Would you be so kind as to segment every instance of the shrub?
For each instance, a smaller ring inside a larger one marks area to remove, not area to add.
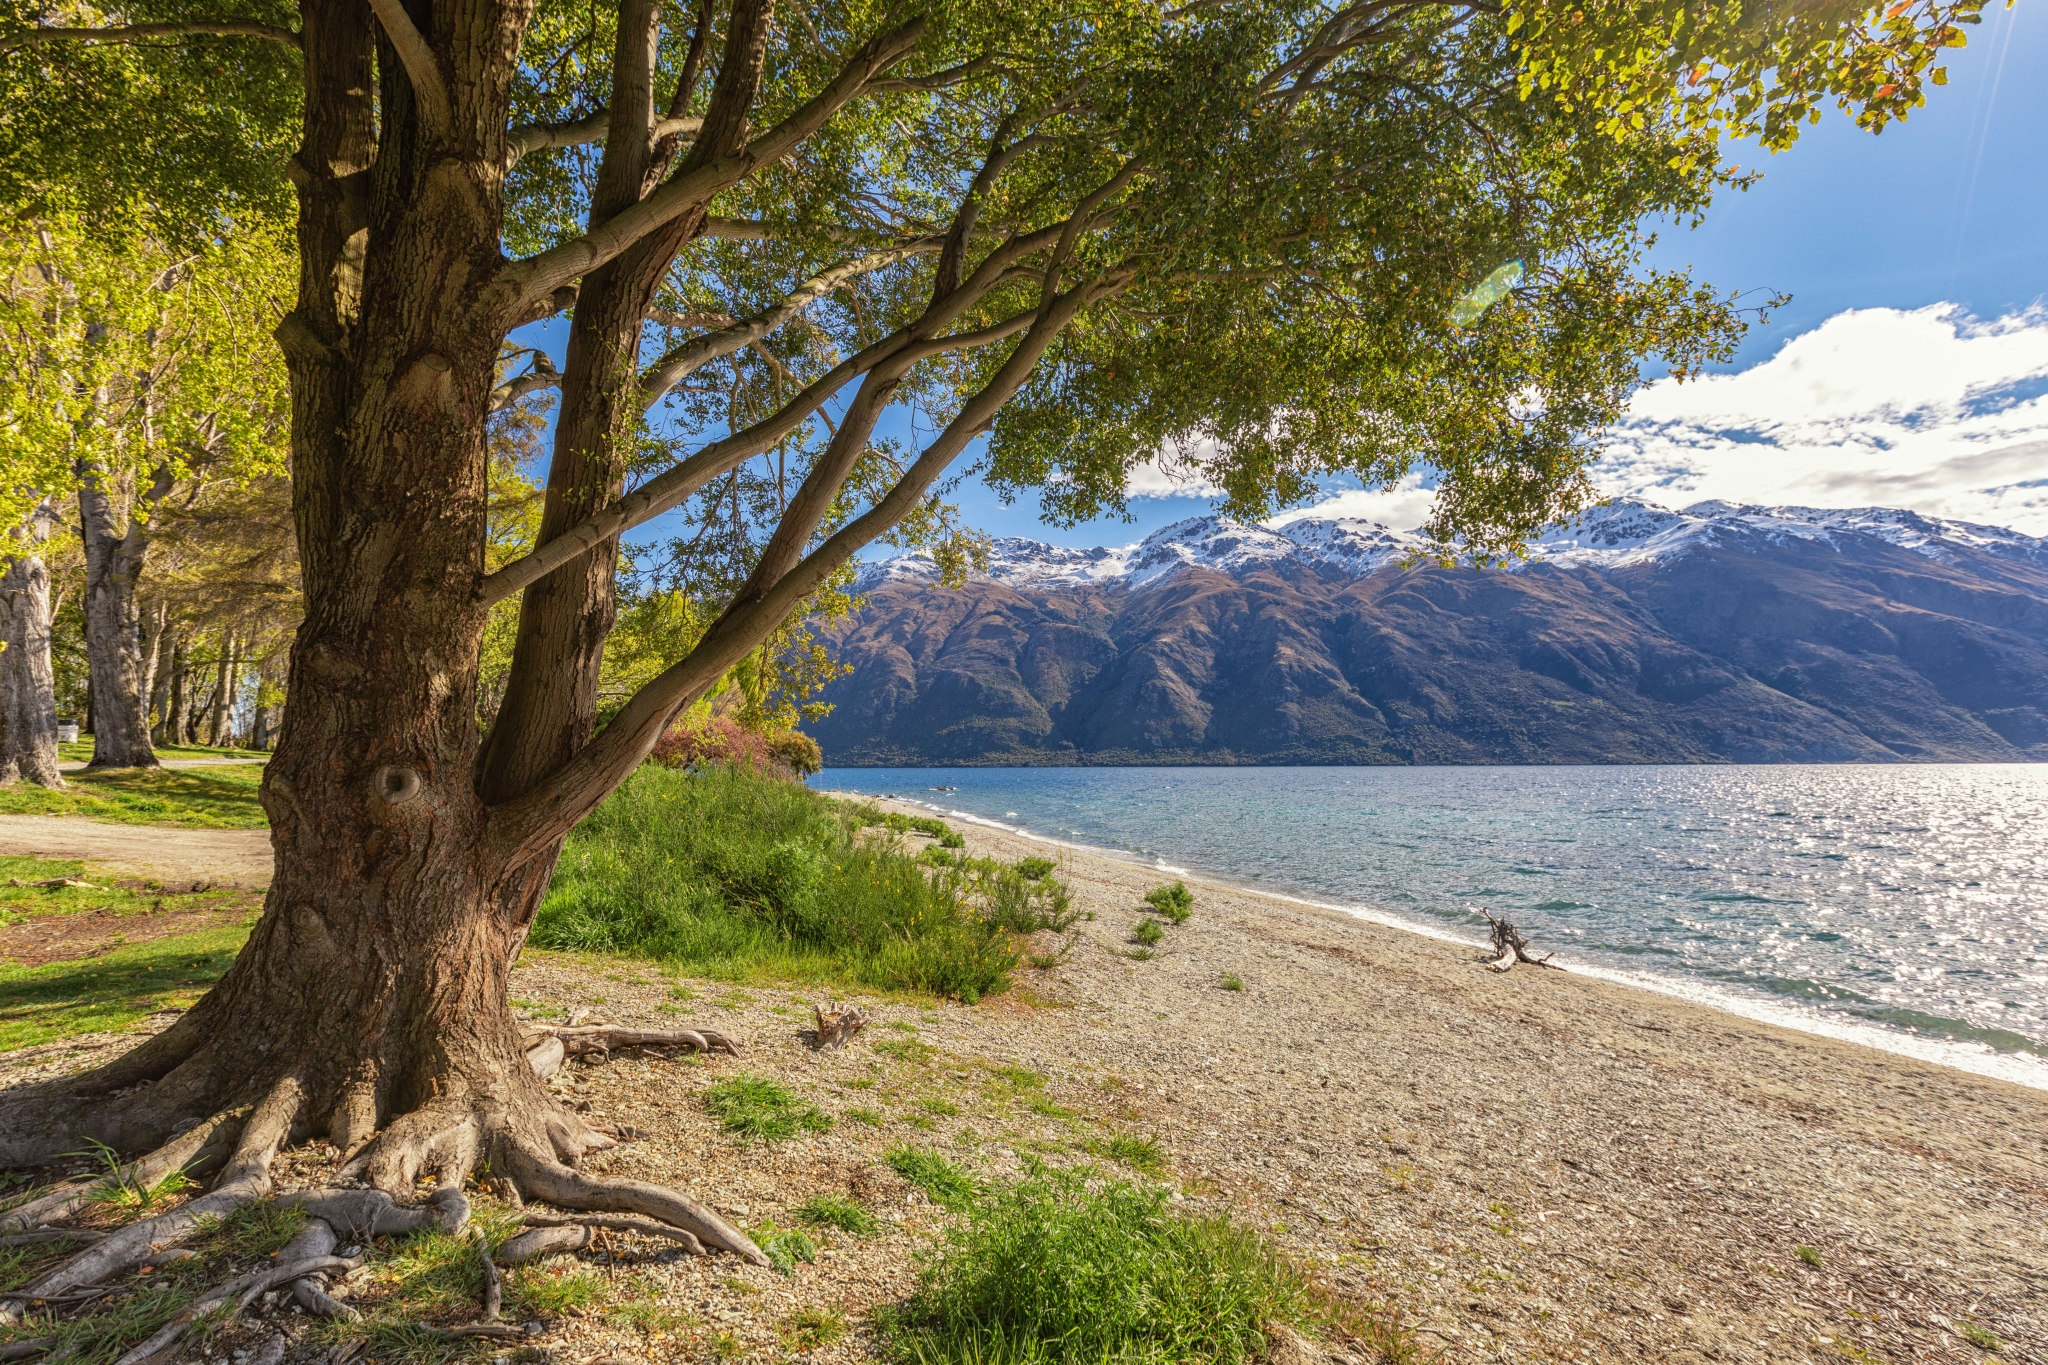
[[[833,1125],[830,1117],[770,1079],[754,1075],[742,1075],[714,1084],[706,1093],[706,1106],[727,1132],[744,1140],[776,1141],[792,1138],[803,1132],[824,1132]]]
[[[1133,931],[1132,940],[1141,945],[1150,947],[1162,941],[1165,934],[1158,921],[1148,918],[1141,920]]]
[[[1233,972],[1225,972],[1221,974],[1220,985],[1223,990],[1234,992],[1242,992],[1245,988],[1245,984],[1241,976]]]
[[[923,867],[900,848],[857,837],[859,819],[815,791],[735,767],[672,770],[650,765],[642,767],[571,834],[530,938],[537,948],[619,953],[652,958],[699,975],[735,980],[799,980],[867,988],[920,990],[970,1001],[1005,988],[1022,959],[1018,931],[993,919],[980,881],[961,870]]]
[[[1071,1173],[1043,1173],[984,1200],[922,1269],[914,1297],[881,1319],[898,1359],[916,1365],[1097,1365],[1101,1362],[1245,1365],[1266,1351],[1270,1326],[1306,1320],[1310,1296],[1301,1276],[1266,1248],[1256,1233],[1227,1221],[1175,1217],[1166,1210],[1166,1192],[1111,1181],[1092,1187]]]
[[[1193,896],[1184,883],[1177,881],[1169,886],[1158,887],[1147,893],[1145,900],[1156,913],[1178,925],[1189,919],[1193,904]]]
[[[1804,1245],[1797,1245],[1795,1249],[1795,1254],[1800,1261],[1811,1267],[1819,1268],[1824,1264],[1823,1257],[1815,1248]]]
[[[1015,865],[1017,872],[1028,880],[1037,881],[1051,874],[1056,868],[1052,860],[1039,856],[1033,856],[1019,860]]]
[[[649,758],[659,766],[673,769],[724,766],[790,779],[814,773],[822,768],[822,753],[814,739],[792,729],[765,733],[749,730],[728,717],[685,716],[673,723],[657,742]]]

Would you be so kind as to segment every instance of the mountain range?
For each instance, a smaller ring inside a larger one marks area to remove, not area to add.
[[[1679,511],[1617,499],[1534,543],[1528,560],[1507,569],[1445,568],[1419,561],[1420,537],[1362,520],[1304,517],[1276,527],[1194,517],[1125,547],[1077,550],[1014,537],[995,541],[988,568],[959,589],[940,586],[931,560],[911,553],[863,567],[864,608],[835,630],[834,646],[854,670],[825,693],[834,710],[810,728],[831,764],[1896,762],[2048,760],[2048,540],[1891,509],[1842,510],[1699,503]]]

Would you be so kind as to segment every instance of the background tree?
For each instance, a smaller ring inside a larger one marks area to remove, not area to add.
[[[407,1201],[428,1176],[451,1223],[478,1161],[534,1197],[577,1208],[640,1209],[751,1258],[747,1237],[676,1192],[580,1173],[576,1159],[610,1139],[550,1098],[522,1056],[506,980],[563,834],[639,763],[674,716],[765,642],[865,546],[911,518],[982,433],[991,475],[1071,516],[1120,498],[1127,468],[1164,448],[1208,471],[1241,513],[1300,496],[1327,470],[1382,484],[1426,463],[1441,480],[1434,527],[1446,545],[1494,556],[1587,500],[1592,443],[1656,356],[1683,375],[1727,351],[1740,326],[1727,300],[1640,264],[1642,216],[1699,212],[1726,178],[1714,139],[1746,117],[1739,79],[1704,107],[1665,59],[1619,64],[1591,28],[1665,48],[1672,5],[1548,11],[1558,31],[1487,7],[1386,0],[1329,8],[1302,3],[812,3],[779,16],[766,0],[731,0],[673,16],[648,0],[595,8],[508,0],[302,0],[295,34],[246,32],[303,54],[303,136],[290,164],[298,199],[299,301],[277,329],[291,379],[293,495],[305,596],[283,733],[263,786],[278,864],[264,915],[232,970],[179,1022],[106,1066],[0,1103],[0,1161],[34,1161],[95,1138],[160,1160],[219,1139],[229,1163],[212,1194],[99,1242],[30,1288],[45,1296],[154,1254],[198,1218],[264,1191],[271,1154],[293,1131],[323,1133],[348,1155],[342,1171]],[[787,499],[715,621],[596,729],[602,644],[616,617],[616,538],[778,447],[797,454]],[[536,549],[488,570],[491,407],[509,334],[566,309],[570,334]],[[1749,42],[1757,27],[1810,47],[1903,40],[1793,6],[1728,8],[1726,63],[1827,90],[1839,69]],[[763,342],[789,374],[760,407],[688,413],[714,362]],[[477,729],[478,660],[493,606],[521,600],[504,697],[486,736]],[[644,413],[679,392],[687,455],[636,477]],[[1524,262],[1523,283],[1476,319],[1457,302],[1506,260]],[[1523,81],[1560,52],[1573,59],[1566,84]],[[1959,12],[1931,0],[1912,9],[1915,35]],[[9,39],[18,54],[79,40],[40,32]],[[890,411],[908,414],[900,453],[876,435]]]
[[[31,220],[7,242],[0,263],[0,454],[17,473],[16,498],[67,499],[83,546],[85,579],[79,603],[91,676],[94,767],[152,766],[149,708],[164,614],[146,609],[144,581],[158,511],[194,480],[247,477],[283,470],[286,399],[282,364],[264,334],[279,313],[286,257],[275,235],[256,233],[181,251],[153,237],[92,230],[76,215]]]
[[[43,545],[59,525],[55,511],[40,503],[0,547],[0,642],[0,786],[24,780],[54,789],[64,786],[58,765],[57,717],[51,643],[54,609],[50,572],[42,556]]]

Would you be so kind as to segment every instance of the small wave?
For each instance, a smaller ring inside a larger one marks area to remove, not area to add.
[[[1533,909],[1540,911],[1566,911],[1598,908],[1592,904],[1576,902],[1569,900],[1547,900],[1533,905]]]

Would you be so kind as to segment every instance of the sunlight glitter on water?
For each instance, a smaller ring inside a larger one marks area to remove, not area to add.
[[[1180,865],[1411,926],[1469,938],[1486,904],[1584,968],[1790,1023],[2048,1087],[2048,767],[2019,765],[1744,767],[837,769],[813,779],[821,788],[896,794],[1004,826]]]

